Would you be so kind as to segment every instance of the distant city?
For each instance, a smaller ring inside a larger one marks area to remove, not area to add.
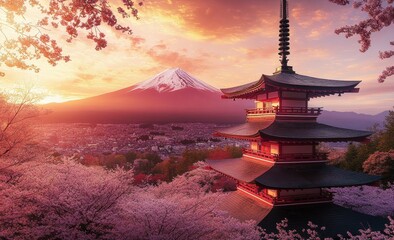
[[[176,155],[181,155],[186,148],[195,149],[210,149],[232,145],[243,147],[248,144],[244,142],[231,139],[216,138],[212,135],[216,130],[230,126],[223,124],[189,123],[149,124],[99,124],[71,123],[69,124],[40,124],[35,128],[40,132],[37,137],[37,141],[50,151],[63,155],[84,154],[103,154],[135,152],[154,152],[163,158]]]

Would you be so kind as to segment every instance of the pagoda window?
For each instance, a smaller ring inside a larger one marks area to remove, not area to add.
[[[270,149],[270,153],[273,154],[279,154],[279,144],[271,144]]]
[[[256,142],[251,142],[250,145],[250,149],[256,151],[260,150],[259,149],[259,144]]]
[[[265,104],[261,101],[255,101],[256,105],[257,110],[258,109],[262,109],[264,105]]]
[[[271,189],[267,189],[267,194],[272,197],[274,197],[274,198],[278,196],[278,190]]]
[[[272,101],[272,107],[274,108],[279,106],[279,99],[278,99],[274,101]]]

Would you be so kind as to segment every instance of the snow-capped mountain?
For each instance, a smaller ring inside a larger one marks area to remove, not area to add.
[[[243,122],[245,117],[244,108],[253,108],[253,102],[245,100],[230,101],[221,99],[221,92],[217,89],[202,81],[198,80],[179,68],[172,68],[162,72],[147,80],[126,88],[116,91],[85,99],[56,104],[49,104],[44,107],[51,110],[52,113],[44,117],[43,122],[85,122],[110,123],[173,122]]]
[[[159,92],[171,92],[187,88],[191,88],[213,92],[219,92],[219,90],[202,81],[199,80],[191,76],[186,72],[179,68],[170,68],[160,73],[155,76],[132,87],[130,91],[139,89],[143,90],[150,89],[154,89]]]

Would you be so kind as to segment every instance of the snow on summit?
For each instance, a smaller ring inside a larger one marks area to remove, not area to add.
[[[154,89],[160,92],[171,92],[186,88],[194,88],[200,90],[208,91],[213,92],[218,92],[219,90],[191,76],[180,68],[170,68],[143,82],[136,84],[131,91],[138,89],[146,90],[147,89]]]

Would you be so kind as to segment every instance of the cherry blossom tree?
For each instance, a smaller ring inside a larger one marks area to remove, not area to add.
[[[287,229],[287,220],[278,223],[277,232],[268,233],[256,227],[256,223],[252,221],[241,222],[231,217],[227,213],[217,210],[217,206],[226,193],[208,191],[211,182],[216,178],[215,173],[199,163],[200,167],[193,170],[186,175],[179,176],[171,183],[165,183],[155,186],[138,187],[133,184],[133,172],[120,169],[107,170],[99,166],[84,166],[70,159],[49,159],[45,161],[32,161],[13,166],[14,171],[21,173],[18,178],[8,181],[0,181],[0,239],[159,239],[261,239],[319,239],[320,232],[324,230],[324,226],[319,227],[310,222],[301,233]],[[394,222],[391,218],[384,232],[374,232],[370,230],[360,230],[360,234],[346,236],[341,239],[388,239],[394,235]]]
[[[384,189],[379,187],[371,186],[359,186],[353,187],[337,188],[331,189],[334,193],[334,203],[335,203],[344,207],[351,208],[357,211],[367,214],[386,217],[389,216],[394,216],[394,206],[393,202],[394,190],[394,185],[390,185]]]
[[[80,32],[86,32],[86,37],[94,42],[96,50],[101,50],[107,46],[106,35],[99,26],[105,25],[117,31],[124,33],[131,34],[132,30],[129,26],[125,26],[119,23],[119,17],[124,18],[134,17],[138,19],[138,12],[137,7],[142,5],[142,2],[137,2],[130,0],[123,0],[118,3],[114,2],[111,7],[109,0],[89,0],[85,1],[75,0],[52,0],[44,1],[30,0],[28,1],[18,0],[12,1],[0,1],[0,10],[4,13],[0,19],[0,66],[14,67],[24,69],[39,71],[39,69],[33,61],[42,58],[46,59],[49,64],[55,65],[60,61],[69,61],[70,57],[63,54],[62,48],[58,44],[54,37],[50,35],[48,29],[53,28],[63,30],[68,43],[79,36]],[[33,16],[38,19],[36,21],[28,20]],[[0,75],[4,76],[4,71]],[[28,13],[29,17],[25,17]]]
[[[31,126],[32,122],[40,113],[39,109],[35,104],[39,97],[31,92],[31,88],[20,88],[0,94],[0,113],[1,111],[0,120],[0,159],[11,156],[16,160],[20,161],[25,160],[21,155],[25,154],[27,158],[32,157],[31,152],[26,144],[31,143],[34,138],[34,132]],[[17,158],[16,155],[20,155]]]
[[[319,239],[330,240],[336,239],[345,240],[358,240],[381,239],[393,239],[394,233],[394,220],[388,216],[389,223],[385,225],[385,229],[382,231],[373,231],[369,228],[365,229],[360,229],[358,234],[352,234],[348,231],[347,236],[343,236],[339,234],[334,238],[324,238],[319,235],[326,230],[324,226],[321,227],[309,221],[301,233],[297,231],[288,229],[288,221],[286,218],[279,223],[277,223],[276,232],[268,233],[263,230],[261,235],[263,239],[284,239],[301,240],[305,239],[310,240],[321,240]]]
[[[30,162],[14,166],[14,170],[22,173],[18,178],[11,182],[0,181],[0,238],[11,239],[246,239],[259,239],[259,230],[254,222],[240,222],[223,212],[216,210],[216,206],[224,194],[207,192],[195,184],[196,176],[206,176],[201,179],[210,179],[211,172],[196,173],[169,187],[167,183],[163,185],[140,188],[133,185],[133,175],[131,171],[125,171],[121,169],[107,170],[99,166],[91,167],[84,166],[69,159],[63,159],[62,161]],[[189,189],[185,186],[190,184]]]
[[[122,217],[129,221],[121,221],[125,224],[117,229],[117,239],[125,239],[121,236],[128,236],[127,239],[229,239],[260,239],[258,229],[254,221],[241,222],[216,209],[218,203],[222,194],[216,193],[204,193],[200,191],[192,197],[182,192],[174,194],[159,195],[145,189],[143,193],[126,200],[122,203],[120,212]]]
[[[363,163],[363,168],[364,172],[371,174],[378,175],[380,175],[388,179],[394,179],[394,150],[392,150],[388,152],[380,152],[378,151],[370,155],[367,160]]]
[[[114,215],[116,215],[116,204],[120,198],[125,197],[132,189],[132,174],[123,170],[107,171],[100,167],[86,167],[69,160],[65,160],[57,163],[29,162],[15,167],[15,171],[19,170],[22,174],[15,182],[9,183],[0,182],[0,198],[2,203],[0,207],[0,236],[10,239],[87,239],[106,238],[114,227]]]
[[[368,19],[363,20],[356,24],[351,26],[345,26],[340,28],[335,31],[338,34],[345,34],[345,37],[348,38],[357,35],[360,37],[359,42],[361,46],[359,51],[363,52],[367,51],[371,45],[371,40],[372,34],[380,31],[385,28],[390,27],[394,22],[394,0],[352,0],[354,1],[346,0],[328,0],[340,5],[346,5],[352,2],[355,9],[358,9],[368,14]],[[394,66],[388,66],[381,74],[378,79],[379,82],[384,82],[387,77],[394,75]],[[391,58],[394,54],[394,50],[388,50],[379,53],[380,58],[383,59]],[[394,40],[389,43],[394,48]]]

